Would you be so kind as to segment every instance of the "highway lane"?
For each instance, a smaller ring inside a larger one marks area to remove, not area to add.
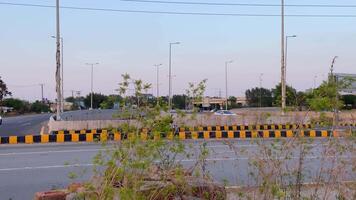
[[[51,115],[51,114],[47,113],[45,114],[39,114],[27,115],[11,117],[7,117],[3,118],[3,123],[0,127],[0,137],[3,136],[8,136],[12,135],[17,136],[21,136],[29,134],[40,134],[41,128],[41,127],[47,123]]]
[[[100,151],[105,149],[101,145],[97,144],[57,144],[35,145],[4,145],[0,147],[0,191],[1,199],[31,199],[36,191],[48,190],[54,188],[61,188],[65,187],[71,182],[88,180],[92,175],[92,158]],[[250,162],[252,158],[262,158],[260,152],[261,146],[250,140],[231,140],[228,145],[222,141],[213,140],[206,143],[210,153],[207,159],[207,169],[215,180],[221,182],[226,182],[231,185],[254,184],[254,178],[249,175],[251,168]],[[316,174],[321,166],[327,167],[331,165],[332,156],[326,158],[326,162],[321,159],[326,157],[321,154],[326,145],[324,139],[317,139],[312,143],[307,145],[311,147],[311,152],[306,157],[305,167],[306,169],[305,173],[311,176]],[[186,149],[194,155],[188,158],[181,156],[177,158],[184,166],[188,167],[194,164],[199,153],[199,149],[202,145],[202,141],[186,141]],[[298,155],[296,150],[292,157],[287,163],[290,166],[295,166],[298,160]],[[340,159],[351,160],[356,158],[352,153],[347,153],[343,155],[340,155]],[[80,176],[74,180],[69,179],[68,176],[72,171]],[[354,173],[350,173],[344,180],[355,180],[356,176]],[[272,140],[261,141],[266,145],[269,146],[273,143]],[[311,181],[306,177],[305,182]],[[106,148],[113,148],[110,145]]]

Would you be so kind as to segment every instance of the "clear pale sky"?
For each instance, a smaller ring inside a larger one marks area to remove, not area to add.
[[[84,64],[90,62],[97,62],[101,64],[95,68],[94,91],[106,94],[112,94],[121,80],[121,74],[126,73],[154,84],[151,93],[155,94],[156,71],[153,65],[163,63],[160,73],[161,84],[160,89],[162,95],[168,94],[168,43],[178,41],[182,44],[173,47],[173,93],[183,93],[189,82],[195,82],[207,78],[208,82],[206,95],[217,95],[220,87],[223,95],[225,90],[224,65],[225,60],[235,60],[229,67],[229,95],[243,96],[245,90],[259,85],[259,74],[263,73],[263,87],[271,88],[280,81],[280,17],[252,17],[206,16],[128,13],[72,10],[61,9],[61,31],[64,38],[64,65],[65,71],[64,84],[65,96],[71,95],[71,90],[80,90],[85,95],[90,91],[90,68]],[[55,40],[49,37],[55,33],[55,8],[22,7],[18,6],[0,5],[0,75],[9,86],[15,97],[33,101],[41,98],[39,83],[45,83],[45,97],[55,99]],[[356,18],[318,18],[286,17],[286,34],[299,36],[289,40],[287,75],[287,83],[301,91],[312,87],[316,75],[318,84],[325,79],[333,56],[338,55],[335,72],[356,73]],[[126,2],[118,0],[61,0],[62,6],[70,6],[138,10],[190,12],[240,13],[257,14],[280,14],[279,8],[271,7],[209,6],[175,5]],[[345,14],[356,15],[356,8],[310,8],[286,7],[286,14]],[[286,0],[286,4],[356,4],[355,0]],[[183,0],[194,2],[258,3],[279,4],[280,0]],[[55,5],[55,0],[5,0],[0,2],[46,4],[44,5]]]

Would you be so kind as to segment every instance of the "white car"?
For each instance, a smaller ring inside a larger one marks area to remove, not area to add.
[[[0,125],[2,125],[2,117],[0,115]]]
[[[235,116],[236,114],[230,111],[226,110],[219,110],[215,112],[214,115],[227,116]]]

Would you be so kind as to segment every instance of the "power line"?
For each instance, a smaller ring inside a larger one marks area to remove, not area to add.
[[[250,14],[228,13],[224,13],[202,12],[184,12],[164,11],[160,11],[138,10],[131,10],[119,9],[101,8],[81,7],[65,6],[61,6],[60,9],[77,10],[98,11],[111,12],[132,13],[155,14],[181,15],[186,15],[209,16],[221,16],[244,17],[278,17],[282,16],[278,14]],[[284,16],[289,17],[293,17],[316,18],[356,18],[356,15],[339,15],[319,14],[315,15],[301,14],[290,15],[292,14]],[[20,6],[27,7],[53,8],[55,8],[56,7],[52,5],[36,4],[14,3],[4,2],[0,2],[0,5]]]
[[[217,6],[239,6],[260,7],[279,7],[282,5],[276,4],[266,4],[240,3],[227,3],[207,2],[196,2],[176,1],[171,1],[151,0],[120,0],[123,1],[130,2],[145,3],[166,4],[170,4],[191,5],[196,5]],[[356,5],[346,5],[326,4],[288,4],[287,7],[313,7],[334,8],[356,8]]]

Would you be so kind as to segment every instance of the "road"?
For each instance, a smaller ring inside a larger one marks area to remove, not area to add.
[[[104,148],[98,144],[83,144],[60,144],[32,145],[19,145],[15,146],[7,145],[0,147],[0,189],[1,199],[7,199],[11,198],[12,200],[31,199],[36,191],[42,191],[57,188],[64,188],[71,182],[75,182],[87,180],[92,176],[92,158],[100,151]],[[257,152],[262,149],[258,144],[249,140],[230,140],[232,145],[228,145],[222,141],[212,140],[207,143],[207,147],[210,153],[207,159],[207,169],[215,180],[221,182],[226,182],[230,185],[254,184],[254,178],[249,175],[251,171],[250,160],[255,156],[261,159],[261,155]],[[305,159],[305,182],[311,181],[310,177],[315,176],[322,165],[324,168],[331,165],[332,157],[324,157],[321,153],[326,146],[325,139],[316,139],[313,143],[308,144],[311,148],[310,152]],[[203,141],[186,141],[186,149],[195,155],[188,158],[179,156],[178,160],[187,168],[197,162],[196,158]],[[295,151],[293,156],[285,163],[291,167],[295,166],[299,158]],[[349,161],[354,160],[356,156],[351,153],[347,153],[338,157]],[[356,174],[351,171],[343,180],[356,180]],[[72,171],[80,176],[74,180],[69,179],[68,176]],[[272,140],[259,140],[268,145],[272,144]],[[349,163],[346,168],[351,168],[352,164]],[[237,148],[240,153],[236,153]]]
[[[39,114],[27,115],[3,118],[3,123],[0,127],[0,137],[3,136],[10,136],[12,135],[17,136],[21,136],[29,134],[40,134],[41,128],[49,119],[51,115],[52,114],[45,113],[47,114]]]

